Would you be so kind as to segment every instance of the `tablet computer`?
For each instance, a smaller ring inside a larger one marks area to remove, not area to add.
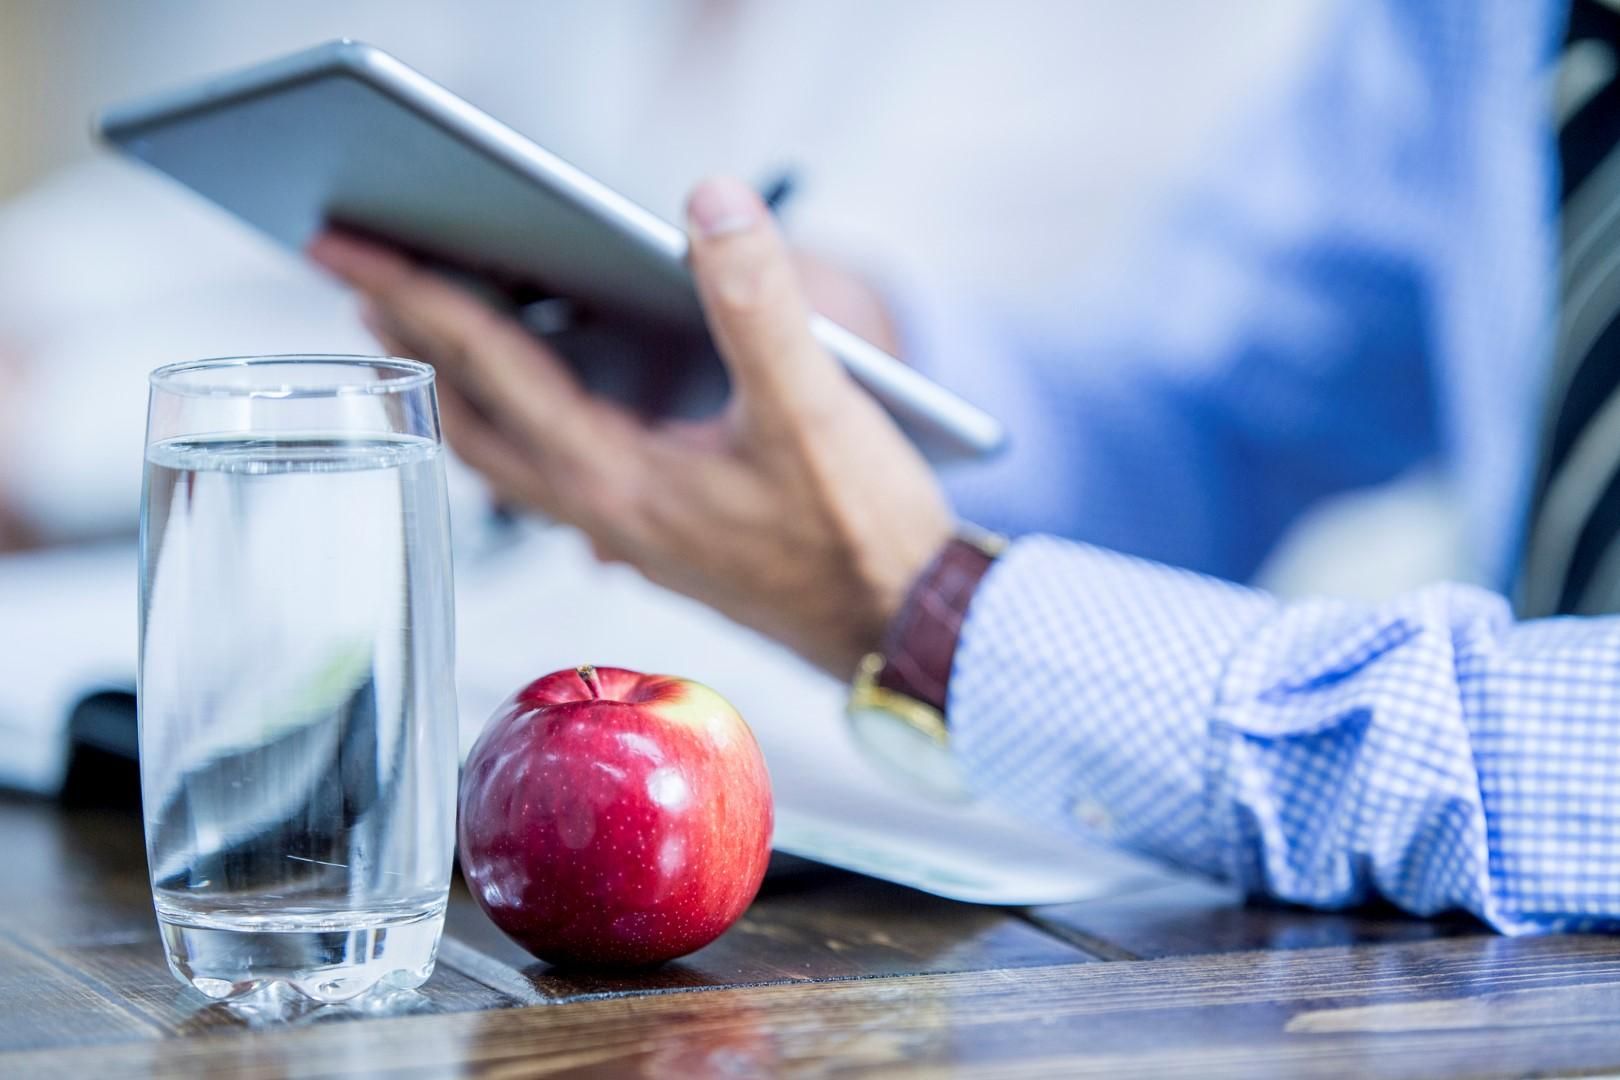
[[[727,393],[725,374],[708,336],[686,262],[683,231],[487,115],[382,50],[344,39],[171,92],[110,109],[99,118],[98,131],[109,144],[175,179],[296,251],[328,223],[370,235],[409,251],[478,287],[553,342],[593,391],[617,398],[650,415],[701,416],[718,408]],[[922,450],[936,461],[982,456],[1000,447],[1004,433],[997,420],[835,323],[814,315],[812,332],[887,409]]]

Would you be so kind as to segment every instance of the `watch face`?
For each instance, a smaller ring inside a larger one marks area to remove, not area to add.
[[[962,803],[972,801],[973,796],[966,784],[959,763],[947,748],[890,712],[870,708],[851,710],[848,717],[855,742],[887,773],[903,781],[911,790],[939,801]]]

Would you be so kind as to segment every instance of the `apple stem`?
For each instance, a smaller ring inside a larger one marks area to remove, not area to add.
[[[601,699],[601,689],[599,680],[596,670],[592,665],[587,664],[576,667],[576,672],[581,680],[591,692],[593,699]]]

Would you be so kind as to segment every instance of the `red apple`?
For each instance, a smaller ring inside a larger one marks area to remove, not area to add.
[[[497,926],[538,958],[554,963],[628,967],[651,965],[689,953],[714,940],[740,916],[756,894],[765,872],[773,823],[772,795],[764,759],[747,724],[721,696],[701,684],[677,678],[588,666],[547,675],[523,688],[494,714],[465,763],[460,794],[459,858],[471,892]]]

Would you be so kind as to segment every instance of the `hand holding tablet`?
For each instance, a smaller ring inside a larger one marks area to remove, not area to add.
[[[700,185],[689,203],[692,269],[702,307],[735,391],[722,414],[704,420],[646,423],[620,405],[585,392],[555,352],[469,294],[385,247],[339,235],[324,236],[310,248],[313,257],[364,294],[372,328],[390,351],[428,360],[437,367],[445,433],[452,445],[509,502],[534,507],[581,528],[602,556],[630,563],[652,581],[688,595],[788,645],[827,671],[848,678],[860,657],[874,649],[913,580],[952,534],[953,520],[935,478],[914,446],[810,333],[803,293],[783,240],[758,196],[736,180],[719,179]]]
[[[701,417],[717,411],[728,391],[725,372],[706,332],[686,261],[686,243],[681,231],[468,104],[382,51],[343,40],[107,112],[100,120],[101,135],[121,150],[172,177],[296,250],[330,224],[373,237],[474,285],[487,300],[516,308],[525,304],[585,387],[648,416]],[[982,456],[1001,446],[1004,432],[995,420],[841,326],[810,314],[810,331],[889,412],[929,459],[945,461]]]

